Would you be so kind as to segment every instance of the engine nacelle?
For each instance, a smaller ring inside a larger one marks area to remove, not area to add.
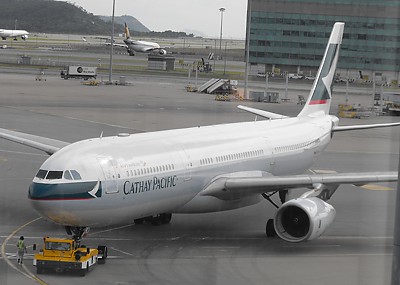
[[[290,200],[282,205],[278,210],[275,216],[274,223],[275,230],[278,236],[284,240],[291,242],[301,242],[318,238],[334,220],[336,213],[335,209],[331,205],[316,197],[309,198],[299,198]]]
[[[166,55],[167,53],[167,51],[163,49],[160,49],[159,52],[160,55]]]
[[[23,35],[20,37],[24,40],[28,39],[28,35]]]

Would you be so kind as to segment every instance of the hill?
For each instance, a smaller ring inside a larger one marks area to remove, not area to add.
[[[142,32],[146,33],[151,31],[138,20],[135,17],[127,15],[122,15],[124,16],[116,16],[114,17],[115,23],[117,23],[121,25],[127,24],[130,30],[131,31]],[[111,16],[99,16],[101,19],[107,22],[110,22],[111,20]]]
[[[0,0],[1,9],[0,10],[0,27],[7,29],[14,29],[17,22],[17,29],[25,29],[32,33],[38,32],[47,33],[85,34],[110,34],[110,25],[98,17],[88,12],[82,8],[66,2],[49,0]],[[115,24],[115,33],[123,33],[123,25]]]
[[[111,31],[111,24],[107,21],[103,21],[112,18],[105,16],[97,16],[89,12],[84,9],[69,2],[49,0],[0,0],[0,28],[9,29],[14,29],[14,28],[27,30],[31,33],[55,33],[68,34],[91,35],[110,35]],[[115,17],[116,21],[114,28],[116,34],[124,32],[124,22],[127,22],[130,30],[135,32],[133,36],[174,38],[183,37],[193,37],[193,34],[188,35],[183,32],[166,31],[164,32],[152,32],[132,16],[123,16]]]
[[[116,23],[123,25],[127,22],[132,38],[141,37],[147,37],[168,38],[191,37],[193,37],[193,34],[188,34],[184,32],[177,32],[168,30],[161,32],[151,31],[140,22],[135,17],[127,15],[121,16],[115,16],[114,19]],[[102,20],[110,22],[111,20],[111,16],[99,16]]]

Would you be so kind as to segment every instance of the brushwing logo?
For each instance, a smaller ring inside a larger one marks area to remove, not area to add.
[[[333,63],[337,54],[339,44],[330,44],[326,55],[326,59],[323,66],[321,70],[321,74],[318,81],[316,86],[312,97],[310,101],[309,105],[325,104],[331,99],[332,95],[332,84],[335,70],[335,66],[333,66]]]

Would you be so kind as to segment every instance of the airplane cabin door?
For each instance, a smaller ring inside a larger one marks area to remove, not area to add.
[[[97,160],[98,160],[104,175],[104,185],[105,193],[107,194],[111,194],[118,193],[119,191],[117,178],[118,180],[118,175],[115,164],[111,158],[107,157],[98,157]]]
[[[182,149],[177,150],[177,152],[181,159],[183,167],[184,167],[184,176],[183,180],[186,181],[191,181],[192,177],[190,176],[193,174],[191,174],[193,166],[193,165],[190,159],[190,154],[186,152],[186,150],[182,148]]]

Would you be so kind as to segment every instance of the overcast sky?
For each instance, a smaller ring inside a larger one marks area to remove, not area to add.
[[[191,32],[198,31],[209,37],[219,38],[221,14],[219,8],[224,7],[226,10],[223,16],[223,38],[245,39],[245,35],[247,0],[146,0],[116,0],[115,16],[128,15],[133,16],[148,28],[155,31],[163,31],[167,30]],[[96,15],[112,15],[112,0],[73,0],[68,2],[73,3]]]

